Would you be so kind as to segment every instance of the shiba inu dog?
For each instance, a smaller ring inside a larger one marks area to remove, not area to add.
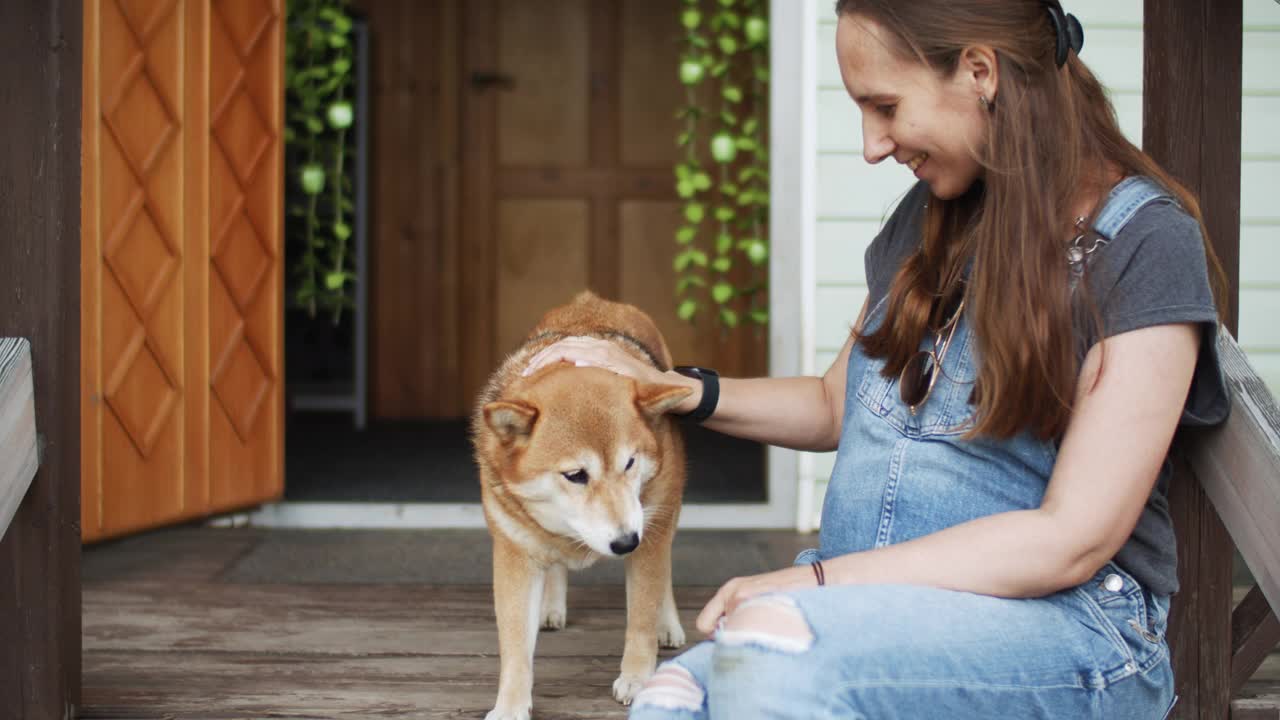
[[[603,369],[554,363],[523,377],[522,372],[535,353],[565,336],[592,336],[606,339],[664,371],[671,368],[671,355],[654,322],[639,309],[583,292],[569,304],[550,310],[518,349],[496,370],[477,402],[470,426],[482,490],[483,509],[493,542],[493,584],[499,640],[500,678],[496,703],[486,720],[528,719],[531,711],[532,661],[538,628],[559,629],[566,624],[567,570],[587,567],[603,557],[626,557],[627,622],[621,672],[613,687],[614,698],[628,704],[655,668],[658,645],[677,648],[685,642],[672,595],[671,548],[684,489],[686,468],[682,435],[666,411],[690,394],[690,389],[673,385],[647,385]]]

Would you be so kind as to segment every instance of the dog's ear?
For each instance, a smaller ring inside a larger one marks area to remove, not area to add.
[[[483,411],[486,423],[505,445],[518,439],[527,437],[531,432],[538,415],[537,408],[522,402],[500,401],[494,401],[485,405]]]
[[[658,384],[637,385],[635,403],[642,413],[651,419],[659,417],[693,393],[693,389],[682,386]]]

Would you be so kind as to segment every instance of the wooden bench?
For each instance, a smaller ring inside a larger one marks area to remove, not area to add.
[[[1230,334],[1222,331],[1218,348],[1232,399],[1231,416],[1222,426],[1189,434],[1182,447],[1197,478],[1226,527],[1257,584],[1236,607],[1231,618],[1230,693],[1235,699],[1280,640],[1280,623],[1275,612],[1280,606],[1280,407]],[[1231,715],[1236,720],[1280,720],[1280,696],[1233,701]]]
[[[33,376],[30,346],[27,340],[19,338],[0,338],[0,539],[2,539],[34,477],[39,463],[38,444],[35,421]]]

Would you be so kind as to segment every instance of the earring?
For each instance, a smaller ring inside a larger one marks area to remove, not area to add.
[[[979,100],[983,110],[990,112],[993,108],[991,103],[985,95],[980,95]]]

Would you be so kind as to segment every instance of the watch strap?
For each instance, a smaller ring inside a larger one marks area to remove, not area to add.
[[[719,377],[717,372],[711,369],[692,366],[678,366],[673,369],[680,374],[699,379],[702,384],[702,393],[700,401],[696,408],[681,417],[692,422],[700,423],[711,417],[717,407],[719,395]]]

